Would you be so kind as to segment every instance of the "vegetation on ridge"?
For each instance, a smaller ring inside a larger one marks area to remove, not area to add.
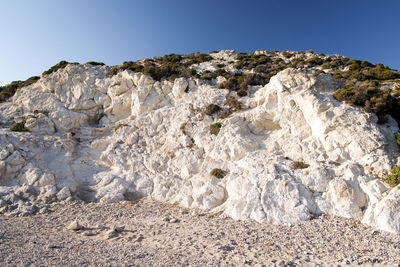
[[[363,107],[366,112],[373,112],[377,115],[379,124],[385,122],[389,113],[400,125],[400,72],[393,70],[382,64],[375,64],[365,61],[351,59],[338,55],[326,55],[322,53],[317,54],[312,51],[301,52],[285,51],[281,52],[275,51],[260,51],[253,53],[238,53],[228,60],[214,56],[216,51],[209,54],[197,53],[183,55],[173,54],[137,61],[127,61],[120,65],[110,67],[107,73],[107,77],[111,77],[122,71],[127,70],[149,74],[155,81],[168,80],[172,81],[179,77],[196,78],[210,81],[222,76],[225,80],[217,84],[217,88],[230,90],[226,104],[234,106],[220,111],[221,117],[229,116],[234,110],[241,110],[241,104],[236,98],[232,98],[232,94],[239,98],[249,95],[251,86],[263,86],[269,82],[270,78],[286,68],[312,69],[318,73],[327,73],[335,76],[343,82],[343,87],[337,90],[333,95],[337,100],[345,102],[351,105]],[[20,88],[31,84],[37,81],[40,77],[32,77],[25,81],[17,81],[0,88],[0,102],[6,101]],[[73,63],[62,61],[42,73],[42,77],[48,75]],[[213,70],[205,70],[199,71],[198,67],[192,65],[212,61]],[[97,66],[104,66],[102,62],[89,61],[85,64]],[[397,83],[397,88],[392,86]]]
[[[14,95],[17,90],[23,87],[28,86],[34,83],[40,79],[41,78],[37,76],[33,76],[24,81],[14,81],[7,85],[0,87],[0,103],[7,101],[8,99]]]
[[[391,186],[394,187],[400,184],[400,166],[394,166],[386,176],[383,180]]]
[[[65,68],[68,64],[70,64],[69,62],[62,60],[64,61],[61,61],[47,70],[42,73],[42,76],[45,76],[57,71],[57,70]]]
[[[90,62],[85,63],[87,64],[95,66],[103,66],[106,64],[102,62],[88,61]]]
[[[196,77],[197,73],[195,69],[189,68],[192,64],[197,64],[208,61],[212,59],[212,57],[206,54],[200,53],[193,53],[195,54],[184,55],[180,55],[172,54],[153,58],[135,62],[129,61],[117,66],[112,66],[107,73],[107,77],[111,77],[115,75],[119,72],[125,70],[130,70],[134,72],[141,72],[150,75],[153,79],[157,81],[161,81],[161,79],[173,80],[179,77]]]

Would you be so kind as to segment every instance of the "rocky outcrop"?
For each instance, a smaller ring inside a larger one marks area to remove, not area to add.
[[[113,202],[148,197],[156,200],[177,203],[182,206],[213,211],[221,211],[235,219],[252,219],[262,222],[282,223],[301,222],[323,213],[358,219],[377,228],[393,232],[400,232],[400,221],[397,215],[398,189],[391,189],[374,175],[386,172],[397,162],[398,149],[393,135],[398,129],[397,123],[389,117],[388,123],[378,125],[376,116],[337,101],[331,95],[341,84],[333,76],[308,70],[287,69],[274,76],[266,86],[252,86],[249,95],[238,99],[242,109],[229,112],[227,116],[218,116],[229,109],[229,101],[234,93],[225,89],[217,89],[215,80],[208,82],[195,78],[178,78],[173,81],[155,81],[148,75],[126,71],[120,72],[112,77],[106,77],[108,66],[69,65],[16,92],[11,102],[0,104],[0,117],[4,128],[0,128],[0,184],[1,212],[11,214],[27,203],[37,203],[34,209],[40,209],[40,203],[78,198],[87,201]],[[225,58],[232,60],[232,53],[223,51],[212,55],[215,61],[201,63],[196,68],[209,69]],[[6,127],[30,114],[24,126],[31,131],[24,133],[12,132]],[[219,106],[221,111],[208,115],[203,111],[211,103]],[[217,134],[210,132],[210,126],[218,122],[220,127]],[[211,176],[212,169],[220,169],[223,175]]]

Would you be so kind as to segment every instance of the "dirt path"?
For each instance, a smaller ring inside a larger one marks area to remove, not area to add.
[[[37,266],[41,265],[52,266],[102,266],[107,265],[124,266],[274,266],[313,265],[317,264],[333,266],[350,264],[377,265],[400,265],[400,236],[374,230],[353,220],[324,216],[301,224],[281,225],[262,224],[251,221],[236,221],[217,214],[213,216],[191,211],[172,205],[145,200],[137,202],[129,202],[114,204],[55,204],[49,208],[52,212],[29,217],[0,217],[0,262],[5,266]],[[66,229],[75,219],[85,228],[77,231]]]

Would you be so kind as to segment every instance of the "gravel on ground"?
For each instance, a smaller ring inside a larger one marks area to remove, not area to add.
[[[190,210],[174,205],[143,199],[143,200],[110,204],[92,203],[55,203],[49,206],[48,213],[24,217],[0,217],[0,265],[11,266],[236,266],[297,266],[396,265],[400,265],[400,235],[379,231],[363,225],[359,221],[323,215],[306,222],[287,225],[276,225],[251,221],[236,221],[221,214],[209,214],[199,210]]]

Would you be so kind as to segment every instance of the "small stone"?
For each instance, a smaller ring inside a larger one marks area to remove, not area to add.
[[[48,214],[52,212],[52,210],[48,209],[50,208],[44,207],[39,210],[39,214]]]
[[[197,217],[199,215],[197,211],[196,210],[192,210],[190,213],[190,216],[195,217]]]
[[[4,207],[8,205],[7,202],[3,201],[5,200],[0,199],[0,208]]]
[[[75,201],[73,197],[71,197],[73,196],[69,197],[63,201],[67,202],[65,203],[73,203]]]
[[[81,234],[84,236],[94,236],[98,234],[98,232],[94,231],[86,231]]]
[[[60,246],[54,245],[47,245],[47,249],[53,249],[62,248]]]
[[[57,194],[57,199],[62,200],[66,200],[70,198],[71,196],[71,194],[69,188],[65,187],[63,187]]]
[[[0,160],[2,161],[6,159],[10,154],[10,152],[4,149],[0,151]]]
[[[187,210],[182,209],[181,212],[180,210],[181,215],[185,215],[189,213]]]
[[[107,228],[102,224],[98,224],[94,226],[96,229],[102,229]]]
[[[379,231],[377,230],[373,230],[371,233],[371,235],[375,235],[379,234]]]
[[[113,229],[110,229],[106,231],[106,234],[109,235],[115,235],[116,233],[117,232]]]
[[[111,239],[115,237],[116,237],[116,233],[114,232],[110,233],[107,233],[106,238],[107,239]]]
[[[162,221],[167,222],[170,220],[167,216],[166,216],[162,218]]]
[[[168,221],[171,223],[175,223],[179,222],[179,220],[175,218],[173,218]]]
[[[122,232],[125,228],[125,226],[118,226],[114,225],[111,229],[112,230],[114,230],[112,231],[119,233],[117,232]]]
[[[70,230],[77,231],[81,229],[82,229],[82,227],[76,219],[75,221],[74,221],[69,225],[68,225],[67,229]]]
[[[135,241],[136,242],[141,242],[144,238],[141,234]]]
[[[39,184],[40,186],[53,185],[55,184],[55,178],[53,174],[49,173],[44,173],[39,180]]]

